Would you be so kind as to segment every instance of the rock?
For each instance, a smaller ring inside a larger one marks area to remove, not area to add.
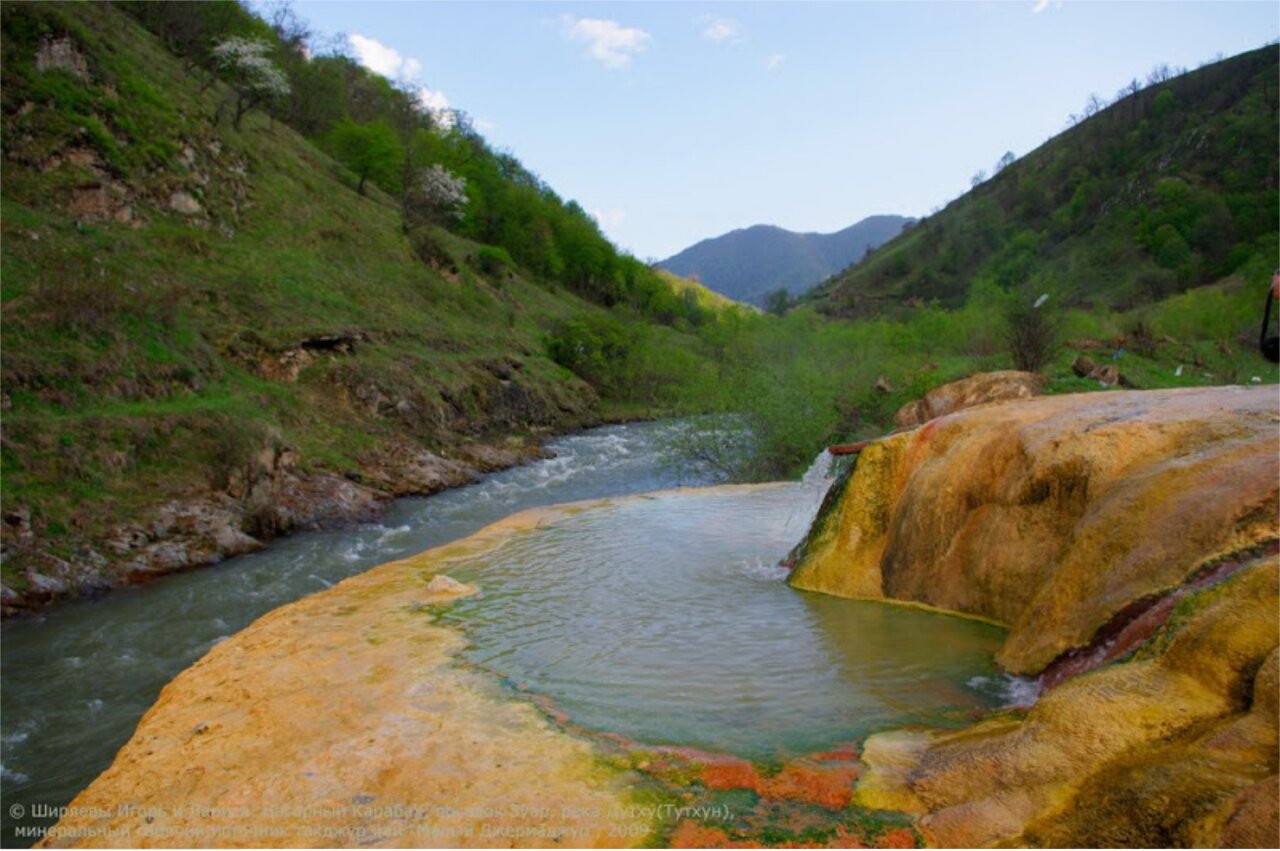
[[[1267,388],[1220,387],[1048,397],[967,410],[867,446],[815,525],[789,581],[796,587],[850,597],[903,599],[988,618],[1010,626],[996,659],[1011,672],[1033,676],[1075,653],[1097,653],[1091,663],[1055,666],[1048,692],[1023,716],[1002,715],[958,733],[886,733],[867,740],[864,758],[870,768],[854,803],[930,815],[924,830],[930,844],[965,847],[988,845],[1079,846],[1221,845],[1227,835],[1253,836],[1272,806],[1252,785],[1277,771],[1275,688],[1271,683],[1280,626],[1280,562],[1277,558],[1280,464],[1275,449],[1276,395]]]
[[[935,418],[967,408],[994,402],[1029,398],[1040,394],[1046,379],[1038,374],[1016,371],[999,371],[979,374],[940,386],[931,391],[922,399],[904,405],[893,418],[898,428],[911,428]]]
[[[29,509],[21,506],[16,506],[4,509],[1,519],[3,523],[2,531],[6,542],[11,539],[16,540],[28,540],[33,536]]]
[[[55,577],[46,575],[29,569],[26,573],[27,586],[31,593],[40,596],[56,596],[67,592],[68,587],[65,582]]]
[[[221,528],[216,531],[213,538],[213,543],[219,558],[229,558],[261,549],[266,545],[259,540],[245,533],[235,526],[228,525]]]
[[[71,38],[67,36],[58,37],[46,36],[36,53],[36,67],[41,73],[56,70],[64,71],[81,80],[89,80],[88,66],[84,57],[77,49]]]
[[[190,194],[184,191],[179,190],[172,193],[168,201],[169,208],[183,215],[190,216],[196,216],[201,215],[204,211],[200,203]]]
[[[1101,386],[1113,386],[1119,383],[1121,378],[1120,372],[1116,366],[1112,364],[1104,364],[1106,365],[1097,366],[1087,374],[1088,378],[1098,381]]]
[[[893,387],[886,376],[880,376],[875,383],[874,388],[879,392],[885,394],[893,393]]]
[[[479,591],[476,587],[458,581],[444,574],[436,574],[425,587],[429,596],[435,598],[471,596]]]
[[[469,443],[458,448],[457,454],[468,463],[485,472],[491,472],[522,465],[541,458],[553,457],[553,453],[534,445],[515,443],[501,446],[485,443]]]
[[[365,471],[368,478],[395,495],[424,495],[475,481],[476,477],[475,467],[459,461],[444,458],[428,450],[395,443],[369,459],[365,464]]]
[[[1087,356],[1081,354],[1072,365],[1072,372],[1078,377],[1089,377],[1098,367],[1097,363]]]

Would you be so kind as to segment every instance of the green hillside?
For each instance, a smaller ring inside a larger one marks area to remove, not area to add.
[[[270,27],[235,4],[5,4],[3,8],[3,465],[6,586],[22,590],[29,569],[56,575],[71,560],[109,572],[110,553],[93,543],[167,500],[225,494],[244,501],[236,485],[262,456],[294,458],[298,475],[337,474],[396,493],[415,489],[386,471],[388,457],[424,448],[458,458],[478,440],[510,447],[512,439],[591,423],[618,413],[680,409],[698,381],[715,379],[705,335],[732,309],[677,291],[641,262],[617,253],[577,204],[564,202],[509,155],[493,151],[468,126],[415,112],[366,186],[358,159],[334,160],[336,127],[388,127],[407,96],[342,57],[305,59],[290,51],[287,29]],[[252,106],[236,121],[234,78],[209,66],[209,45],[236,34],[260,38],[292,81],[289,98]],[[557,335],[577,321],[625,328],[627,345],[610,356],[644,379],[615,385],[608,400],[553,357]],[[466,179],[468,196],[460,214],[409,223],[402,198],[412,166],[441,165]],[[262,523],[261,535],[289,530]]]
[[[1124,96],[1010,165],[819,288],[811,298],[827,313],[845,317],[894,314],[906,305],[934,301],[946,307],[963,305],[972,283],[985,280],[1007,291],[1025,287],[1053,294],[1059,304],[1126,309],[1224,278],[1254,261],[1264,275],[1276,263],[1280,176],[1276,147],[1280,132],[1276,112],[1279,47],[1269,46],[1142,88],[1135,83]]]
[[[4,75],[0,98],[3,158],[0,400],[4,609],[218,560],[299,527],[357,521],[391,495],[430,492],[530,456],[540,436],[606,420],[673,414],[735,414],[690,431],[688,450],[739,478],[779,478],[802,471],[824,444],[884,434],[899,407],[949,379],[1014,365],[1005,320],[1045,291],[1058,322],[1040,365],[1053,392],[1103,388],[1072,369],[1080,351],[1113,366],[1138,387],[1274,382],[1280,374],[1257,356],[1258,284],[1276,263],[1276,50],[1259,51],[1151,87],[1093,116],[883,247],[782,319],[739,305],[616,251],[578,204],[562,199],[510,153],[495,150],[465,122],[420,110],[414,96],[342,56],[304,52],[303,29],[285,13],[268,23],[230,0],[204,3],[7,3],[0,6]]]

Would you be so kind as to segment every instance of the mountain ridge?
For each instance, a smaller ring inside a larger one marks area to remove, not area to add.
[[[859,258],[867,251],[895,236],[911,219],[901,216],[886,214],[870,216],[832,233],[797,232],[772,224],[757,224],[705,239],[659,262],[659,267],[684,276],[696,275],[704,285],[735,300],[761,305],[767,293],[783,288],[793,296],[802,293]]]

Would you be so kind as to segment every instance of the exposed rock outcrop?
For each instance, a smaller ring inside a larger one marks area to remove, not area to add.
[[[476,481],[480,474],[516,466],[551,454],[531,441],[513,436],[500,444],[466,443],[456,449],[457,458],[448,458],[405,442],[390,442],[364,458],[362,469],[343,475],[305,470],[296,450],[270,441],[246,462],[228,471],[223,488],[165,502],[135,521],[113,525],[68,560],[47,554],[32,532],[30,514],[21,508],[7,509],[0,530],[4,555],[20,552],[27,556],[24,588],[3,587],[1,605],[6,616],[69,596],[97,594],[116,587],[145,582],[166,574],[207,565],[263,548],[274,538],[302,530],[337,527],[375,520],[393,497],[427,495]]]
[[[997,661],[1016,674],[1036,675],[1058,661],[1044,681],[1053,688],[1024,716],[1010,712],[956,733],[899,732],[872,736],[863,753],[869,769],[856,797],[862,805],[915,812],[928,839],[942,845],[1142,846],[1276,843],[1277,752],[1275,671],[1280,625],[1276,548],[1280,485],[1277,400],[1272,389],[1224,388],[1048,397],[964,411],[870,445],[830,498],[801,552],[792,585],[847,597],[888,598],[966,612],[1011,626]]]

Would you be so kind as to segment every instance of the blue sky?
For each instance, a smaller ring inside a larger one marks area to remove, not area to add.
[[[327,2],[295,2],[295,10],[321,35],[342,35],[347,49],[371,67],[421,89],[427,103],[464,110],[493,145],[510,150],[563,197],[578,200],[618,245],[642,258],[663,258],[703,238],[762,222],[802,231],[833,231],[874,213],[924,215],[967,190],[971,176],[1010,150],[1020,157],[1062,130],[1093,92],[1110,100],[1118,89],[1162,63],[1190,67],[1261,46],[1280,35],[1280,5],[1273,2],[1082,2],[1070,0],[816,3]]]

